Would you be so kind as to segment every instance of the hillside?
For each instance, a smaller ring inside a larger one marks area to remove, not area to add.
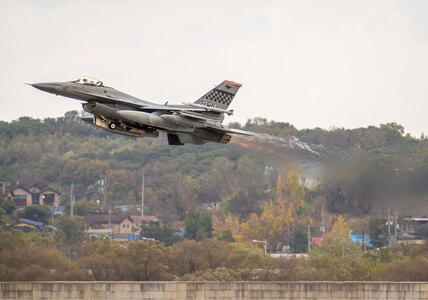
[[[245,124],[231,124],[231,126],[256,133],[252,138],[234,137],[231,143],[226,145],[210,144],[199,146],[188,145],[177,147],[166,146],[165,137],[157,139],[137,139],[115,135],[82,123],[77,119],[77,112],[67,112],[63,118],[39,120],[24,117],[12,122],[0,122],[0,180],[14,183],[48,185],[61,191],[63,204],[68,202],[70,185],[74,184],[77,201],[96,203],[100,199],[98,182],[102,178],[107,178],[107,205],[140,203],[141,177],[144,170],[146,181],[146,202],[148,211],[161,217],[166,221],[183,220],[192,205],[211,206],[221,204],[241,219],[246,219],[252,212],[261,212],[261,204],[271,197],[277,183],[277,176],[296,169],[307,186],[306,200],[309,204],[315,197],[324,197],[330,213],[347,213],[358,215],[378,213],[387,208],[397,209],[401,214],[428,214],[427,199],[428,186],[424,183],[428,180],[428,141],[423,137],[417,139],[404,134],[404,128],[394,123],[351,130],[347,129],[324,130],[319,128],[298,130],[288,123],[269,122],[261,118],[250,120]]]

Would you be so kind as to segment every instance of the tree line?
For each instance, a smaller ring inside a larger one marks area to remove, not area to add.
[[[265,254],[258,246],[245,243],[228,242],[216,239],[206,239],[200,242],[193,240],[185,240],[168,247],[158,241],[139,241],[133,242],[101,240],[92,243],[84,242],[77,246],[77,255],[71,258],[56,249],[51,239],[37,232],[25,234],[19,231],[6,232],[0,230],[0,281],[47,281],[51,280],[72,281],[167,281],[171,280],[188,281],[278,280],[291,281],[307,280],[328,281],[367,281],[382,280],[405,281],[428,281],[428,245],[403,244],[397,248],[384,248],[362,253],[360,245],[350,242],[346,226],[342,221],[338,220],[322,245],[312,248],[307,258],[274,259]]]

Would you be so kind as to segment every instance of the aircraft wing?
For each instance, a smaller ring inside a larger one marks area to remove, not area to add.
[[[150,102],[140,99],[134,97],[126,94],[118,95],[110,93],[103,94],[101,93],[89,93],[82,91],[74,90],[73,92],[78,95],[81,95],[81,100],[89,102],[94,101],[102,103],[110,103],[112,104],[119,103],[131,105],[135,107],[143,107],[151,104]]]
[[[82,98],[85,97],[87,102],[93,101],[103,103],[109,103],[113,104],[120,103],[127,105],[131,105],[140,111],[153,112],[157,111],[172,112],[188,111],[193,112],[203,112],[208,111],[205,109],[191,106],[177,105],[161,105],[127,95],[121,95],[101,94],[88,93],[77,91],[74,93],[82,95]]]
[[[143,105],[138,108],[143,111],[147,110],[148,111],[159,111],[178,112],[183,111],[198,112],[202,112],[206,111],[205,109],[201,108],[190,107],[184,106],[162,105],[157,105],[150,104],[146,105]]]

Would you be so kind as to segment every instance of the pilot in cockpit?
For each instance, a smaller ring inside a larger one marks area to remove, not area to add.
[[[82,79],[83,83],[83,84],[88,85],[95,85],[93,81],[86,78],[84,78]]]
[[[104,86],[102,81],[97,80],[92,78],[86,77],[82,77],[72,81],[70,82],[77,83],[85,85],[89,85],[101,87]]]

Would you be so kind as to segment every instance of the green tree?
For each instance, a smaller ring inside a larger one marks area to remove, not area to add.
[[[8,225],[10,222],[10,215],[14,212],[15,208],[14,206],[9,203],[0,195],[0,225]]]
[[[218,240],[220,240],[228,242],[235,242],[235,240],[231,231],[232,230],[226,230],[224,231],[223,231],[221,235],[218,238]]]
[[[79,248],[85,237],[85,226],[84,222],[82,218],[78,217],[67,216],[63,215],[64,216],[56,216],[54,225],[58,230],[55,236],[56,241],[59,245],[64,247],[65,249],[69,249],[71,253],[70,254],[75,252]]]
[[[304,228],[298,227],[294,229],[290,246],[292,250],[293,253],[302,253],[307,252],[308,239],[307,232]]]
[[[351,280],[380,280],[382,271],[382,264],[377,261],[366,259],[359,245],[352,243],[347,232],[346,234],[341,230],[330,233],[319,247],[313,247],[309,254],[309,260],[304,263],[304,267],[298,270],[301,273],[296,273],[293,280],[338,280],[342,281]]]
[[[74,205],[74,214],[78,216],[86,216],[87,214],[94,213],[98,210],[100,209],[100,204],[95,201],[82,199],[83,200],[76,201]],[[71,209],[68,205],[66,210],[68,213]]]
[[[213,223],[211,214],[207,211],[200,209],[196,208],[196,206],[192,206],[189,212],[185,222],[185,239],[192,239],[198,241],[208,238],[212,237],[213,227]]]
[[[247,243],[228,243],[229,247],[224,248],[223,252],[227,253],[224,265],[231,269],[240,270],[240,275],[243,280],[268,280],[272,279],[270,275],[271,274],[270,270],[274,268],[276,263],[275,259],[265,254],[263,249],[259,246]],[[261,272],[254,272],[254,270],[264,270]]]
[[[143,236],[147,238],[152,238],[159,241],[163,242],[166,246],[170,246],[182,240],[182,238],[177,235],[176,235],[174,230],[169,228],[165,225],[164,225],[152,223],[146,225],[143,230]]]
[[[21,212],[19,214],[20,217],[44,223],[44,224],[48,224],[50,222],[52,215],[48,206],[43,206],[36,205],[27,207]]]
[[[222,200],[222,205],[227,213],[229,212],[237,216],[241,219],[247,218],[251,213],[260,211],[260,204],[266,197],[265,193],[263,175],[263,165],[257,162],[252,158],[246,155],[242,155],[236,163],[236,168],[233,173],[233,181],[229,179],[229,182],[233,182],[233,185],[227,184],[232,187],[232,188],[229,194],[224,196]]]
[[[388,245],[388,234],[386,222],[388,221],[384,218],[373,217],[370,219],[369,226],[369,235],[371,240],[374,247],[379,248],[383,247],[387,245]]]

